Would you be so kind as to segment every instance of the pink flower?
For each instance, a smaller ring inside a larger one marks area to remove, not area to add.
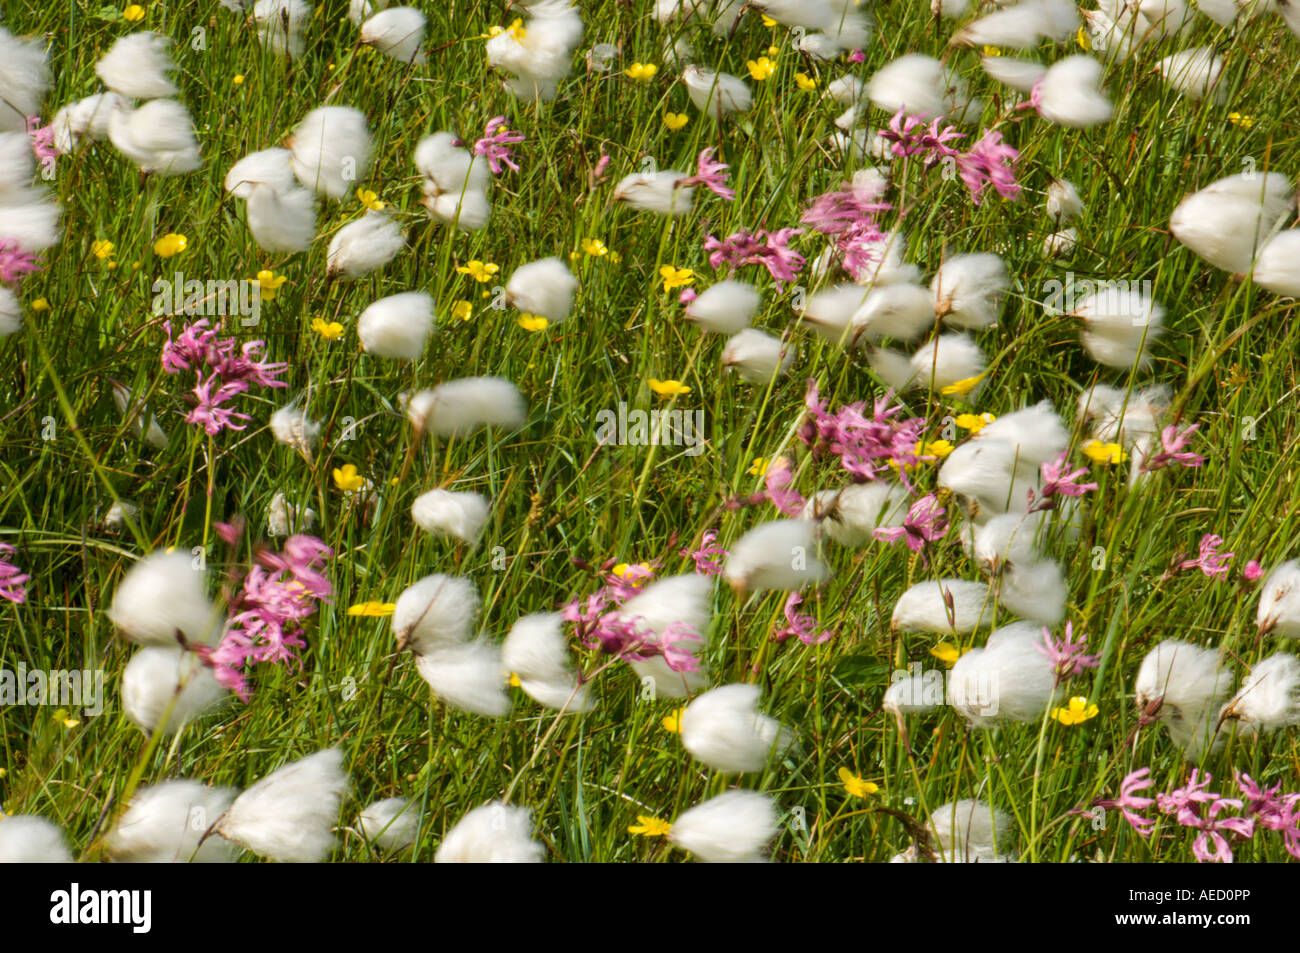
[[[1033,489],[1028,491],[1031,504],[1029,512],[1050,509],[1055,506],[1054,496],[1066,496],[1079,497],[1089,491],[1098,489],[1098,483],[1078,483],[1077,480],[1088,473],[1087,467],[1071,471],[1066,461],[1069,452],[1064,451],[1053,461],[1043,462],[1040,466],[1042,485],[1036,504]]]
[[[769,467],[765,474],[765,486],[766,498],[786,517],[797,517],[801,512],[807,500],[792,488],[793,478],[793,466],[789,458],[781,458]]]
[[[793,281],[805,262],[803,256],[788,247],[790,237],[801,233],[801,229],[786,228],[774,232],[762,231],[755,235],[743,228],[722,240],[710,234],[706,236],[704,248],[710,252],[709,259],[711,267],[718,269],[725,264],[733,268],[749,264],[764,265],[775,280],[779,288],[783,288],[785,282]]]
[[[892,143],[891,151],[897,158],[919,155],[926,155],[925,168],[929,168],[946,158],[957,158],[959,151],[952,148],[947,144],[965,136],[951,126],[945,125],[940,129],[941,119],[936,117],[927,128],[923,118],[905,115],[904,108],[900,107],[889,123],[889,128],[877,131],[880,137]]]
[[[693,287],[685,287],[679,294],[678,299],[679,303],[685,305],[695,300],[698,296],[698,292]]]
[[[1195,804],[1214,802],[1220,797],[1217,793],[1206,791],[1214,776],[1208,774],[1199,781],[1199,769],[1194,768],[1185,787],[1176,789],[1168,794],[1157,794],[1157,805],[1164,814],[1174,814]]]
[[[730,201],[735,199],[735,191],[726,187],[728,165],[715,161],[712,156],[716,150],[713,146],[700,152],[697,161],[697,174],[678,183],[682,186],[693,186],[702,185],[723,199]]]
[[[1195,568],[1199,568],[1205,576],[1215,578],[1223,578],[1228,572],[1227,562],[1234,557],[1234,553],[1219,553],[1219,548],[1223,542],[1222,537],[1212,534],[1205,534],[1200,542],[1198,559],[1182,561],[1177,567],[1178,571]]]
[[[1234,772],[1237,785],[1248,801],[1244,812],[1245,816],[1254,818],[1259,826],[1282,834],[1285,848],[1292,856],[1300,858],[1300,793],[1280,794],[1281,784],[1263,790],[1249,775]]]
[[[1072,622],[1067,620],[1064,639],[1054,639],[1047,627],[1043,629],[1045,643],[1033,646],[1053,664],[1057,685],[1080,674],[1087,669],[1099,667],[1101,655],[1089,655],[1084,652],[1087,636],[1083,634],[1076,643],[1073,639]]]
[[[1120,797],[1116,799],[1097,799],[1092,802],[1094,806],[1119,810],[1126,821],[1143,837],[1148,836],[1156,821],[1140,814],[1155,803],[1155,799],[1139,796],[1137,792],[1150,788],[1153,782],[1149,779],[1150,767],[1145,767],[1126,775],[1121,784]]]
[[[490,170],[495,175],[501,175],[505,166],[514,171],[520,171],[520,166],[513,161],[513,152],[508,146],[523,142],[526,138],[522,132],[509,130],[506,126],[506,117],[502,115],[489,120],[485,128],[484,136],[476,141],[473,146],[474,154],[487,157]]]
[[[0,281],[19,285],[24,275],[42,270],[41,266],[34,255],[24,250],[16,240],[11,238],[2,238],[0,242]]]
[[[679,551],[679,555],[693,560],[696,573],[708,576],[719,575],[723,572],[723,568],[718,559],[727,555],[727,551],[716,544],[717,533],[713,530],[706,530],[702,535],[700,548],[696,550],[685,548]]]
[[[0,542],[0,597],[8,600],[16,604],[23,604],[26,599],[26,589],[23,584],[30,580],[30,576],[21,572],[15,565],[8,561],[7,556],[15,552],[14,546]]]
[[[681,621],[670,623],[659,637],[657,648],[669,668],[677,673],[699,671],[700,664],[694,653],[694,647],[686,647],[685,643],[702,643],[702,639],[698,632],[689,624]]]
[[[943,537],[948,527],[944,509],[934,494],[928,494],[913,503],[910,508],[902,527],[885,527],[877,528],[872,532],[876,539],[892,544],[903,538],[906,545],[913,552],[921,552],[927,543],[935,541]]]
[[[1206,458],[1198,454],[1184,450],[1193,434],[1199,429],[1199,424],[1195,424],[1180,432],[1175,424],[1163,428],[1161,435],[1162,450],[1143,462],[1140,468],[1141,472],[1152,472],[1175,464],[1192,468],[1201,466]]]
[[[1242,576],[1245,581],[1251,583],[1255,582],[1263,576],[1263,569],[1258,560],[1250,560],[1246,565],[1243,570]]]
[[[268,363],[259,358],[266,344],[261,341],[248,342],[238,349],[235,338],[221,339],[205,318],[188,326],[173,340],[170,322],[163,324],[169,338],[161,354],[163,369],[170,374],[178,374],[189,369],[195,373],[197,382],[191,393],[195,407],[185,418],[186,422],[202,426],[208,434],[215,435],[226,428],[242,430],[246,425],[236,422],[250,420],[250,416],[225,405],[255,385],[270,387],[286,387],[287,383],[276,378],[288,368],[286,363]]]
[[[60,154],[54,143],[55,132],[52,124],[41,126],[40,116],[27,116],[26,121],[26,131],[31,143],[31,147],[39,163],[44,164],[53,159],[57,159]]]
[[[802,442],[811,447],[815,456],[834,455],[840,458],[841,466],[859,482],[867,482],[890,472],[890,460],[894,463],[907,486],[905,468],[922,460],[914,451],[925,426],[925,418],[895,419],[902,405],[890,405],[892,392],[875,401],[871,417],[864,416],[865,404],[858,402],[841,407],[835,414],[830,413],[821,399],[815,380],[809,379],[804,405],[810,412],[798,434]]]
[[[1004,198],[1014,200],[1020,195],[1021,187],[1016,180],[1015,162],[1021,153],[1003,141],[1002,134],[995,130],[986,130],[981,138],[967,153],[956,155],[956,163],[960,177],[970,193],[973,203],[979,205],[981,195],[986,185],[991,185]]]
[[[833,637],[834,633],[827,630],[816,632],[817,620],[813,616],[796,612],[802,602],[802,596],[797,592],[790,592],[783,609],[787,624],[772,634],[773,641],[781,642],[795,636],[806,645],[810,646],[824,643]]]
[[[1193,854],[1198,862],[1212,862],[1233,863],[1233,852],[1224,832],[1249,840],[1253,835],[1255,823],[1254,818],[1236,817],[1219,818],[1218,814],[1225,807],[1240,807],[1240,802],[1233,799],[1221,799],[1210,804],[1204,816],[1188,806],[1177,813],[1177,820],[1181,825],[1199,830],[1199,834],[1193,844]]]
[[[865,62],[866,57],[862,49],[855,49],[848,55],[848,62],[858,64]]]

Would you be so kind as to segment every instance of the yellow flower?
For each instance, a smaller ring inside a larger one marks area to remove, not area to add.
[[[1234,111],[1228,114],[1228,118],[1231,123],[1248,129],[1252,127],[1254,123],[1254,117]]]
[[[671,831],[671,825],[667,822],[654,817],[637,815],[638,824],[628,827],[628,832],[632,834],[654,837],[666,836]]]
[[[486,263],[475,259],[469,261],[465,266],[456,266],[456,271],[460,273],[470,275],[476,282],[485,283],[491,280],[499,271],[499,267],[491,263]]]
[[[345,492],[352,492],[360,489],[366,485],[366,479],[358,474],[357,469],[354,464],[346,464],[341,468],[335,468],[332,472],[334,482],[337,488]]]
[[[779,49],[775,45],[771,45],[767,48],[766,53],[770,56],[775,56],[779,53]]]
[[[1082,26],[1077,30],[1076,39],[1080,48],[1086,51],[1091,50],[1091,43],[1088,35],[1085,30]]]
[[[145,18],[146,12],[144,8],[137,4],[131,4],[124,8],[122,15],[127,22],[134,23],[141,21]]]
[[[1002,56],[1002,51],[997,46],[984,45],[982,49],[983,54],[987,56],[998,57]]]
[[[745,63],[751,78],[757,81],[763,81],[770,77],[775,72],[775,65],[766,55],[756,60],[750,60]]]
[[[922,441],[916,444],[913,452],[918,456],[933,456],[943,459],[955,449],[952,443],[943,439],[929,441]]]
[[[975,414],[964,413],[956,416],[954,421],[957,426],[972,433],[977,433],[986,425],[996,420],[995,416],[989,413]]]
[[[661,720],[661,725],[665,731],[675,734],[680,733],[681,729],[680,722],[685,709],[683,706],[675,709],[667,716]]]
[[[91,247],[92,254],[100,260],[110,257],[116,246],[111,242],[106,240],[97,240],[92,242]]]
[[[959,650],[956,646],[948,642],[943,642],[938,645],[930,649],[930,654],[951,667],[954,663],[963,655],[970,651],[970,647]]]
[[[778,21],[775,20],[764,14],[761,14],[762,26],[769,28],[773,28],[778,25]]]
[[[49,310],[50,306],[46,298],[42,297],[33,300],[30,304],[31,311],[40,312]]]
[[[1104,463],[1110,465],[1122,463],[1127,460],[1127,454],[1118,443],[1106,443],[1096,440],[1092,440],[1081,446],[1082,452],[1096,463]]]
[[[684,113],[674,113],[670,111],[664,113],[663,118],[663,123],[669,130],[674,131],[681,129],[689,122],[689,116]]]
[[[588,255],[598,257],[607,255],[608,249],[606,245],[601,240],[593,238],[586,238],[582,240],[581,245],[583,252]]]
[[[748,471],[749,475],[764,476],[769,466],[769,461],[762,457],[755,457]]]
[[[467,300],[457,300],[452,307],[452,317],[456,318],[463,321],[467,321],[471,318],[473,308],[471,302]]]
[[[260,291],[261,300],[269,301],[274,300],[280,287],[289,280],[284,275],[276,276],[272,270],[260,270],[256,276]]]
[[[1085,696],[1076,696],[1069,698],[1068,707],[1056,707],[1052,711],[1050,716],[1064,725],[1070,726],[1079,724],[1096,716],[1099,710],[1096,704],[1090,704]]]
[[[977,386],[984,376],[984,373],[972,377],[957,381],[940,389],[942,394],[948,396],[966,397]]]
[[[864,797],[879,792],[879,786],[873,782],[865,781],[859,776],[844,767],[840,767],[837,774],[848,794],[853,797]]]
[[[508,680],[508,684],[512,687],[522,687],[520,678],[517,673],[510,673]]]
[[[376,601],[367,601],[351,605],[347,611],[347,615],[355,617],[384,617],[391,616],[395,610],[396,604]]]
[[[657,73],[657,65],[634,62],[631,66],[624,71],[627,76],[635,81],[643,82],[651,80]]]
[[[642,562],[637,564],[619,563],[614,566],[611,571],[613,574],[621,579],[626,577],[629,571],[633,568],[647,572],[652,568],[648,563]]]
[[[386,203],[380,200],[377,193],[373,190],[362,188],[356,189],[356,195],[359,200],[366,208],[376,211],[382,210],[386,207]]]
[[[649,378],[648,383],[652,391],[657,395],[661,397],[669,397],[676,396],[690,392],[691,388],[676,380],[660,380],[653,378]]]
[[[327,340],[336,340],[344,333],[344,326],[337,322],[328,322],[318,317],[313,319],[311,325],[311,329]]]
[[[168,233],[157,240],[154,245],[154,251],[159,257],[169,258],[187,249],[188,243],[186,236],[176,233]]]
[[[694,275],[692,269],[682,268],[676,268],[671,265],[664,265],[659,268],[659,274],[663,281],[663,291],[670,291],[676,288],[693,284]]]
[[[526,38],[526,28],[524,27],[522,18],[516,18],[506,29],[495,25],[490,28],[488,34],[480,35],[480,39],[486,39],[497,36],[504,32],[512,35],[518,43],[523,43]]]
[[[799,89],[805,92],[812,92],[816,90],[817,86],[817,80],[808,76],[801,72],[797,72],[794,76],[795,82]]]
[[[532,314],[524,313],[519,318],[517,322],[520,328],[530,332],[542,331],[548,327],[549,321],[544,317]]]
[[[232,84],[237,85],[242,84],[245,80],[244,74],[235,74],[232,78]]]

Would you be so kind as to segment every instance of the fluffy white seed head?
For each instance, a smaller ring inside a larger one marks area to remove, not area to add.
[[[1030,93],[1037,82],[1045,75],[1047,67],[1035,61],[1018,60],[1012,57],[984,55],[981,59],[981,65],[985,72],[995,80],[1023,93]]]
[[[1055,696],[1055,676],[1051,661],[1035,646],[1043,640],[1041,627],[1031,623],[1013,623],[991,633],[986,647],[973,649],[960,657],[949,674],[947,700],[973,727],[988,727],[1000,721],[1036,722],[1040,720]]]
[[[348,778],[343,766],[343,753],[337,748],[329,748],[292,762],[262,779],[237,797],[217,828],[218,833],[263,857],[286,863],[317,863],[325,859],[336,843],[331,832],[348,786]]]
[[[83,136],[95,141],[102,141],[108,137],[110,116],[115,108],[124,109],[129,107],[129,103],[117,93],[105,92],[89,96],[61,108],[51,122],[54,132],[54,146],[60,153],[68,154],[76,148]],[[4,111],[0,106],[0,114]]]
[[[901,526],[907,514],[910,500],[906,490],[898,483],[880,480],[859,484],[850,484],[839,489],[820,491],[808,500],[801,514],[802,519],[819,521],[820,530],[840,545],[861,548],[874,541],[874,530],[880,527]]]
[[[303,187],[316,190],[332,198],[338,199],[350,194],[369,172],[372,156],[372,146],[365,115],[356,109],[344,106],[325,106],[309,112],[295,129],[289,141],[292,170]]]
[[[1279,295],[1300,298],[1300,228],[1280,232],[1263,244],[1255,261],[1252,277],[1257,284]]]
[[[673,823],[668,838],[674,845],[695,855],[699,861],[717,863],[762,862],[762,849],[777,831],[777,813],[772,798],[768,795],[748,790],[732,790],[705,801],[681,814]]]
[[[965,333],[952,333],[941,335],[922,345],[910,358],[912,373],[909,385],[939,391],[963,381],[968,381],[983,374],[987,366],[987,358],[971,336]],[[966,392],[968,396],[974,396],[980,388],[979,383]]]
[[[536,613],[519,618],[511,629],[503,644],[501,657],[503,674],[517,676],[522,691],[544,706],[574,712],[586,711],[592,707],[587,685],[578,685],[576,672],[570,662],[568,644],[564,636],[562,618],[558,613]]]
[[[522,312],[544,317],[552,324],[561,323],[569,317],[579,281],[559,258],[551,257],[530,262],[521,266],[513,272],[506,286],[507,299]]]
[[[272,253],[308,251],[315,237],[316,225],[315,194],[305,188],[291,187],[282,192],[269,185],[257,183],[248,186],[246,213],[248,226],[259,249]]]
[[[527,420],[527,403],[515,385],[509,381],[499,377],[471,377],[451,380],[411,397],[407,415],[419,426],[440,437],[463,436],[484,428],[511,430],[522,428]]]
[[[755,328],[746,328],[727,339],[721,357],[722,367],[733,369],[746,382],[766,385],[776,376],[785,376],[794,360],[794,351],[780,338]]]
[[[1046,520],[1046,511],[1037,514],[1027,515],[1016,513],[1000,514],[992,517],[975,529],[973,540],[973,555],[981,571],[991,575],[997,575],[1008,566],[1025,566],[1038,561],[1040,557],[1035,544],[1036,535]]]
[[[300,57],[304,50],[303,31],[312,13],[310,5],[304,0],[258,0],[253,4],[252,15],[257,27],[260,42],[274,53],[292,58]]]
[[[1166,640],[1157,644],[1144,658],[1135,680],[1135,702],[1141,710],[1160,700],[1159,718],[1168,727],[1172,740],[1194,760],[1213,743],[1221,743],[1223,738],[1215,739],[1219,712],[1231,688],[1231,674],[1220,667],[1219,652],[1176,640]]]
[[[529,809],[493,802],[474,809],[467,814],[446,834],[435,855],[434,863],[541,863],[546,849],[532,837],[531,813]]]
[[[21,39],[0,26],[0,131],[17,131],[26,133],[28,116],[38,114],[51,82],[51,74],[47,59],[46,46],[43,38]]]
[[[980,800],[963,799],[936,807],[931,813],[930,826],[934,832],[945,862],[991,862],[1001,859],[999,855],[1006,850],[1013,836],[1011,818]]]
[[[760,304],[760,294],[752,284],[732,279],[726,279],[711,286],[689,303],[685,309],[685,317],[705,331],[729,335],[733,335],[748,327]]]
[[[386,212],[368,211],[363,217],[340,228],[330,243],[327,252],[327,270],[329,274],[355,280],[388,264],[405,247],[405,237],[399,225]]]
[[[1257,623],[1260,632],[1286,638],[1300,639],[1300,560],[1290,560],[1279,565],[1269,574],[1260,590],[1260,599],[1257,612]]]
[[[150,31],[140,31],[119,38],[110,49],[96,64],[95,72],[110,90],[130,99],[148,100],[176,96],[179,91],[170,78],[176,67],[170,56],[171,38]]]
[[[1017,468],[1036,476],[1040,464],[1056,459],[1069,446],[1070,434],[1048,399],[1038,403],[998,418],[981,429],[974,439],[981,441],[1003,441],[1015,447],[1017,452]]]
[[[688,96],[697,109],[709,116],[720,118],[728,113],[748,111],[752,105],[752,95],[746,83],[736,76],[693,65],[683,70],[682,79],[687,88]]]
[[[934,118],[946,115],[952,111],[948,95],[950,75],[942,63],[936,59],[919,53],[909,53],[886,64],[872,76],[867,85],[867,95],[876,106],[892,115],[902,109],[907,115]]]
[[[873,287],[851,317],[853,339],[876,342],[884,338],[910,342],[918,338],[936,323],[932,294],[920,285],[902,282]]]
[[[422,65],[426,62],[426,56],[422,49],[426,27],[426,19],[423,13],[411,7],[394,7],[374,14],[361,25],[360,42],[373,47],[382,53],[400,62]]]
[[[1040,561],[1006,565],[998,586],[997,597],[1002,606],[1014,614],[1048,626],[1055,626],[1064,619],[1066,601],[1068,594],[1064,573],[1060,565],[1051,559]]]
[[[762,770],[772,750],[782,735],[781,723],[757,711],[760,690],[757,685],[734,683],[710,690],[696,697],[685,709],[680,718],[680,733],[683,745],[694,758],[713,769],[725,773],[737,773]]]
[[[712,584],[709,578],[695,573],[685,573],[660,579],[651,583],[620,607],[619,616],[624,620],[635,622],[638,631],[660,637],[675,623],[685,624],[701,637],[699,643],[678,643],[681,648],[691,647],[696,655],[703,652],[709,639],[713,613],[711,600]],[[697,691],[706,684],[707,674],[703,663],[694,671],[678,672],[669,667],[660,655],[645,660],[629,662],[639,678],[653,678],[656,695],[674,698],[684,697]]]
[[[420,813],[416,804],[400,796],[375,801],[362,810],[356,824],[367,839],[383,850],[396,851],[404,849],[413,843],[419,829]]]
[[[418,653],[430,652],[437,648],[466,642],[472,635],[480,604],[478,592],[472,580],[465,577],[431,574],[408,586],[398,597],[390,624],[400,647],[408,646]]]
[[[1220,103],[1226,101],[1227,89],[1219,85],[1224,65],[1222,58],[1217,55],[1212,47],[1199,47],[1181,51],[1159,61],[1156,65],[1164,80],[1180,93],[1194,100],[1201,100],[1212,94],[1213,101]]]
[[[993,618],[993,602],[985,583],[952,578],[944,578],[916,583],[904,592],[895,604],[891,618],[891,626],[901,632],[927,632],[952,635],[960,635],[970,633]]]
[[[1221,179],[1183,199],[1171,214],[1170,229],[1176,239],[1214,267],[1237,274],[1249,272],[1257,249],[1272,236],[1276,228],[1291,209],[1295,198],[1286,175],[1275,173],[1243,173]]]
[[[1271,731],[1300,723],[1300,659],[1288,653],[1277,653],[1262,660],[1254,665],[1243,679],[1241,689],[1224,707],[1222,716],[1238,719],[1253,731]]]
[[[154,99],[133,110],[122,103],[115,104],[109,118],[109,138],[114,147],[143,171],[165,176],[181,175],[202,168],[202,159],[194,131],[193,121],[186,107],[174,99]]]
[[[489,501],[476,492],[456,492],[436,488],[421,495],[413,502],[411,512],[414,522],[424,531],[432,534],[449,536],[472,545],[478,541],[489,515]]]
[[[1006,267],[1000,256],[992,253],[969,253],[955,256],[945,261],[933,278],[930,285],[935,311],[947,324],[966,329],[981,329],[995,326],[1000,313],[1002,300],[1010,285]]]
[[[673,169],[647,173],[640,172],[629,174],[619,181],[613,193],[613,200],[624,202],[635,209],[650,211],[660,215],[682,216],[690,212],[693,203],[694,187],[677,184],[688,176]]]
[[[269,423],[271,431],[277,440],[296,450],[308,458],[320,437],[321,423],[310,418],[296,400],[276,410],[271,417]]]
[[[1085,128],[1109,121],[1113,114],[1113,105],[1101,89],[1103,68],[1101,63],[1091,57],[1080,54],[1058,60],[1048,70],[1038,85],[1040,97],[1038,108],[1040,115],[1052,122],[1072,128]]]
[[[738,590],[751,593],[769,589],[794,590],[822,582],[833,574],[820,555],[815,522],[803,519],[783,519],[762,523],[752,528],[734,543],[725,562],[724,575],[728,583]]]
[[[421,140],[414,153],[414,163],[421,174],[433,183],[435,193],[448,193],[459,194],[463,191],[485,192],[489,187],[491,179],[490,167],[483,157],[476,156],[467,149],[454,144],[457,138],[453,132],[443,131],[431,135]]]
[[[33,815],[0,815],[0,863],[72,863],[74,858],[66,843],[63,833],[52,823],[41,817]]]
[[[178,631],[191,643],[213,644],[220,633],[220,613],[208,598],[205,589],[205,571],[196,568],[188,551],[156,551],[139,560],[124,576],[115,592],[107,615],[124,637],[143,645],[176,646]]]
[[[299,186],[291,166],[291,154],[289,150],[277,147],[248,153],[231,167],[224,180],[224,189],[235,197],[246,200],[251,196],[254,185],[261,184],[268,186],[278,193],[287,192]]]
[[[106,852],[117,862],[134,863],[233,863],[239,852],[238,847],[220,835],[212,834],[200,843],[208,829],[231,805],[237,793],[233,788],[206,785],[194,780],[175,780],[161,783],[139,790],[105,841]]]
[[[439,644],[416,657],[416,668],[438,699],[453,708],[486,717],[500,717],[509,711],[510,701],[501,672],[500,647],[482,640],[450,645]]]
[[[267,519],[268,534],[273,537],[282,538],[301,532],[310,532],[314,526],[317,514],[312,508],[300,508],[288,503],[284,491],[277,491],[268,506]]]
[[[1047,188],[1045,207],[1048,215],[1058,226],[1070,223],[1080,217],[1085,209],[1077,189],[1070,181],[1062,178],[1054,178]]]
[[[145,646],[135,653],[123,671],[121,691],[123,708],[128,717],[148,733],[158,731],[170,735],[180,727],[218,708],[228,697],[227,690],[218,683],[211,668],[203,664],[195,653],[183,650],[178,646]]]
[[[357,321],[358,335],[366,352],[381,357],[404,360],[418,360],[423,354],[428,340],[434,331],[433,297],[426,292],[413,291],[392,295],[375,301],[362,312]]]

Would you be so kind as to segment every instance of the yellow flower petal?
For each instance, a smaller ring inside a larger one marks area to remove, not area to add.
[[[396,603],[368,601],[355,604],[349,607],[347,615],[357,617],[384,617],[391,616],[395,610]]]
[[[638,823],[628,827],[628,832],[632,834],[653,837],[667,836],[671,829],[671,825],[667,822],[660,819],[648,816],[638,815],[637,819]]]
[[[689,122],[689,116],[684,113],[665,112],[663,116],[663,123],[669,130],[674,131],[681,129]]]
[[[667,397],[676,396],[690,392],[691,388],[676,380],[662,380],[650,378],[648,383],[652,391],[657,395],[661,397]]]
[[[1127,454],[1119,443],[1106,443],[1096,440],[1092,440],[1080,446],[1081,451],[1092,460],[1097,463],[1112,465],[1123,463],[1127,460]]]
[[[186,235],[175,233],[168,233],[157,240],[153,246],[155,254],[163,258],[169,258],[185,250],[188,246]]]
[[[675,710],[661,720],[661,725],[665,731],[675,734],[680,733],[681,729],[680,725],[681,717],[685,710],[684,706]]]

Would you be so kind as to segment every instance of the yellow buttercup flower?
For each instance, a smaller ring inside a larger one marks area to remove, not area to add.
[[[651,80],[657,73],[657,65],[653,64],[634,62],[624,72],[627,76],[635,81],[644,82]]]
[[[665,731],[678,735],[681,731],[681,718],[685,711],[685,707],[679,707],[661,720],[661,725]]]
[[[346,464],[341,468],[335,468],[332,472],[334,482],[337,488],[345,492],[352,492],[360,489],[365,486],[367,482],[365,478],[359,475],[356,466],[352,464]]]
[[[1076,36],[1076,40],[1080,48],[1086,51],[1091,50],[1091,41],[1084,27],[1081,26],[1078,30]]]
[[[777,56],[779,52],[778,46],[771,45],[767,48],[766,53],[770,56]]]
[[[496,264],[483,262],[474,258],[463,266],[456,266],[456,272],[471,276],[476,282],[483,283],[489,282],[499,272],[499,268]]]
[[[670,131],[676,131],[684,127],[689,121],[689,116],[684,113],[674,113],[670,111],[663,114],[663,123]]]
[[[457,300],[452,307],[452,317],[463,321],[467,321],[471,318],[473,309],[471,301],[466,300]]]
[[[947,642],[943,642],[938,645],[930,649],[930,654],[951,667],[954,663],[963,655],[972,650],[968,647],[963,649],[959,649],[951,643]]]
[[[185,235],[176,233],[169,233],[157,239],[153,247],[155,254],[163,258],[169,258],[187,249],[188,241]]]
[[[283,275],[276,276],[272,270],[260,270],[256,276],[259,287],[260,296],[261,300],[269,301],[274,300],[280,287],[289,280]]]
[[[1064,725],[1071,726],[1080,724],[1096,716],[1100,710],[1095,703],[1090,704],[1085,696],[1076,696],[1069,698],[1068,707],[1057,707],[1052,710],[1051,717]]]
[[[951,442],[943,439],[929,441],[921,441],[914,446],[914,453],[918,456],[933,456],[942,459],[953,452],[955,448]]]
[[[848,794],[853,797],[865,797],[879,792],[879,786],[873,782],[867,781],[850,771],[845,767],[840,767],[837,774]]]
[[[31,311],[40,312],[49,310],[50,306],[46,298],[42,297],[33,300],[30,304]]]
[[[621,579],[626,577],[629,571],[634,568],[647,572],[652,568],[648,563],[642,562],[637,564],[619,563],[614,566],[611,571],[613,574]]]
[[[957,426],[972,433],[978,433],[982,428],[996,419],[995,415],[988,413],[974,414],[965,413],[955,416],[954,421]]]
[[[515,19],[508,27],[504,28],[495,25],[489,28],[488,34],[480,35],[480,39],[487,39],[505,33],[509,33],[518,43],[523,43],[526,38],[526,28],[524,27],[522,17]]]
[[[812,78],[801,72],[797,72],[793,77],[799,89],[805,92],[812,92],[816,90],[818,84],[816,79]]]
[[[983,54],[987,56],[999,57],[1002,55],[1002,51],[997,46],[984,45],[982,49]]]
[[[756,81],[763,81],[772,76],[775,71],[775,65],[768,56],[763,56],[755,60],[750,60],[746,62],[746,66],[749,73],[750,77]]]
[[[114,250],[115,246],[112,242],[105,240],[96,240],[91,243],[91,250],[93,255],[100,260],[110,257]]]
[[[667,822],[654,817],[638,815],[637,819],[638,823],[628,827],[628,832],[632,834],[653,837],[667,836],[671,829],[671,825]]]
[[[985,375],[982,373],[972,377],[957,381],[940,389],[942,395],[949,396],[965,397],[978,385]]]
[[[1254,123],[1254,117],[1234,111],[1228,114],[1228,119],[1231,123],[1248,129],[1252,127]]]
[[[530,332],[535,332],[544,330],[549,326],[549,321],[544,317],[525,313],[520,316],[517,322],[520,328]]]
[[[1106,443],[1096,440],[1091,440],[1081,446],[1080,450],[1094,462],[1112,465],[1123,463],[1127,460],[1127,454],[1118,443]]]
[[[582,240],[581,245],[583,252],[589,256],[601,257],[608,254],[608,248],[601,240],[593,238],[586,238]]]
[[[355,617],[385,617],[390,616],[394,613],[396,604],[376,601],[367,601],[351,605],[347,611],[347,615]]]
[[[137,23],[145,18],[146,12],[144,8],[137,4],[131,4],[124,8],[122,12],[123,18],[128,22],[133,23]]]
[[[244,74],[235,74],[232,78],[232,84],[237,85],[242,84],[245,80]]]
[[[676,268],[671,265],[664,265],[659,268],[659,274],[663,281],[663,291],[670,291],[676,288],[691,285],[694,279],[694,274],[691,269],[683,268]]]
[[[311,329],[327,340],[336,340],[344,333],[344,326],[340,323],[331,321],[327,321],[322,318],[318,317],[312,320],[311,325]]]
[[[761,14],[761,21],[763,26],[769,28],[773,28],[777,26],[778,22],[765,14]]]
[[[523,686],[517,673],[512,672],[507,679],[509,686],[518,688]]]
[[[691,388],[676,380],[660,380],[653,378],[649,378],[648,383],[652,391],[657,395],[661,397],[669,397],[681,395],[690,392]]]
[[[765,474],[769,465],[769,461],[762,457],[756,457],[747,471],[751,475],[761,476]]]
[[[387,204],[379,199],[377,193],[373,190],[362,188],[356,189],[356,195],[360,202],[367,208],[371,210],[378,211],[386,208]]]

